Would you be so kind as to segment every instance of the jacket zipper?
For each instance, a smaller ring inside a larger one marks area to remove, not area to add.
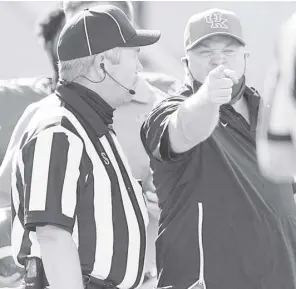
[[[206,286],[204,278],[204,260],[203,241],[202,236],[203,216],[203,205],[200,201],[198,204],[198,237],[200,260],[200,264],[199,277],[198,281],[191,285],[188,289],[206,289]]]

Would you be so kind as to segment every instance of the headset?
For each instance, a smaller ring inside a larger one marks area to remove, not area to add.
[[[106,71],[104,63],[100,63],[100,68],[104,71],[105,75],[104,75],[103,79],[98,81],[92,80],[89,78],[83,75],[80,75],[74,78],[71,82],[72,82],[78,78],[79,77],[80,77],[84,78],[93,83],[100,83],[104,81],[107,75],[116,83],[126,90],[132,95],[134,95],[136,94],[135,90],[129,89],[128,88],[124,86],[115,79],[111,74]]]
[[[100,63],[100,68],[104,71],[105,75],[107,74],[112,80],[126,90],[132,95],[135,95],[136,91],[135,93],[135,90],[130,89],[126,87],[120,83],[112,76],[110,76],[112,75],[108,73],[105,67],[104,63]],[[104,78],[105,80],[105,77]]]

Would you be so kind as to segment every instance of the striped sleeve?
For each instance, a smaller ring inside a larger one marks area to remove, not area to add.
[[[172,151],[169,140],[168,127],[171,115],[175,112],[185,99],[186,98],[183,96],[169,98],[163,101],[154,108],[147,119],[143,124],[141,128],[141,139],[144,146],[148,154],[154,158],[161,162],[165,162],[176,161],[183,159],[187,152],[180,154],[176,154]]]
[[[80,176],[81,174],[81,167],[83,152],[83,144],[80,138],[71,132],[62,127],[55,126],[47,129],[39,133],[36,137],[32,139],[22,148],[21,155],[19,159],[19,167],[23,170],[24,206],[25,211],[24,220],[24,225],[31,230],[35,230],[35,226],[41,226],[49,224],[63,227],[65,229],[72,232],[76,215],[75,215]]]

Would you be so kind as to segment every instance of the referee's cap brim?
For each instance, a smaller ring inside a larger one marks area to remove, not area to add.
[[[122,47],[138,47],[151,45],[155,43],[160,39],[161,33],[159,30],[136,30],[136,34],[130,39],[126,42],[119,46]]]

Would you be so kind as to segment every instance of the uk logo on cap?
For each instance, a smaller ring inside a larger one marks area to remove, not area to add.
[[[212,14],[205,17],[206,22],[209,24],[211,24],[211,28],[221,28],[228,29],[228,27],[226,23],[228,20],[220,13],[216,12]]]

